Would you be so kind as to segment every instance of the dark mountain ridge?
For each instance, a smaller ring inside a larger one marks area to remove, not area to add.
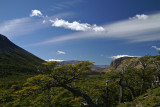
[[[40,65],[44,62],[43,60],[30,53],[18,46],[11,42],[8,38],[3,35],[0,34],[0,73],[8,72],[12,73],[10,72],[15,72],[19,71],[22,72],[29,71],[31,72],[36,70],[35,68]]]

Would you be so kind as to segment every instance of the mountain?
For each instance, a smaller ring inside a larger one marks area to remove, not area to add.
[[[103,68],[101,69],[109,67],[109,65],[94,65],[95,68]]]
[[[63,65],[66,65],[66,64],[74,64],[74,63],[82,62],[77,60],[68,60],[68,61],[61,61],[60,63]],[[105,68],[108,67],[108,65],[93,65],[93,67],[95,67],[95,68]],[[83,62],[83,61],[82,61]]]
[[[0,76],[4,76],[4,72],[6,75],[6,73],[10,73],[11,74],[13,72],[35,72],[37,68],[37,66],[41,65],[44,61],[41,59],[30,53],[18,46],[13,43],[5,36],[0,34]]]
[[[91,70],[91,71],[96,72],[102,72],[106,67],[107,69],[108,65],[93,65],[92,69]],[[69,60],[67,61],[62,61],[60,62],[62,65],[71,64],[77,63],[81,61],[75,60]]]

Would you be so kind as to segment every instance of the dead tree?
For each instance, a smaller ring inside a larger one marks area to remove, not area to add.
[[[136,96],[135,93],[134,88],[133,90],[133,86],[132,88],[129,82],[128,83],[129,78],[126,78],[123,76],[129,72],[126,72],[127,70],[130,66],[131,65],[127,65],[124,67],[122,67],[120,74],[119,72],[120,78],[120,79],[118,83],[120,87],[120,94],[119,99],[119,103],[123,103],[124,101],[124,88],[127,87],[130,91],[132,98],[132,100],[134,100]]]
[[[152,84],[152,88],[157,88],[160,84],[160,66],[159,62],[154,61],[153,63],[156,69],[155,75],[154,76],[154,80]]]

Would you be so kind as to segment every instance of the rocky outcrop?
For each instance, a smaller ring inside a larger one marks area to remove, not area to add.
[[[124,66],[132,63],[133,65],[137,66],[138,65],[138,61],[139,57],[120,57],[122,58],[115,59],[115,60],[111,62],[110,66],[108,68],[104,69],[104,72],[119,71],[120,71],[123,66],[124,68]]]

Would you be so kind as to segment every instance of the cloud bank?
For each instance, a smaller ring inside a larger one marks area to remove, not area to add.
[[[141,56],[136,56],[124,55],[118,55],[116,56],[111,56],[110,58],[116,59],[124,57],[139,57]]]
[[[50,22],[51,22],[53,27],[64,27],[64,28],[78,31],[93,31],[97,32],[100,31],[104,31],[104,28],[100,26],[98,26],[95,24],[96,25],[91,25],[87,23],[80,23],[76,21],[74,21],[71,23],[62,19],[55,18],[57,19],[53,20],[50,20]]]

